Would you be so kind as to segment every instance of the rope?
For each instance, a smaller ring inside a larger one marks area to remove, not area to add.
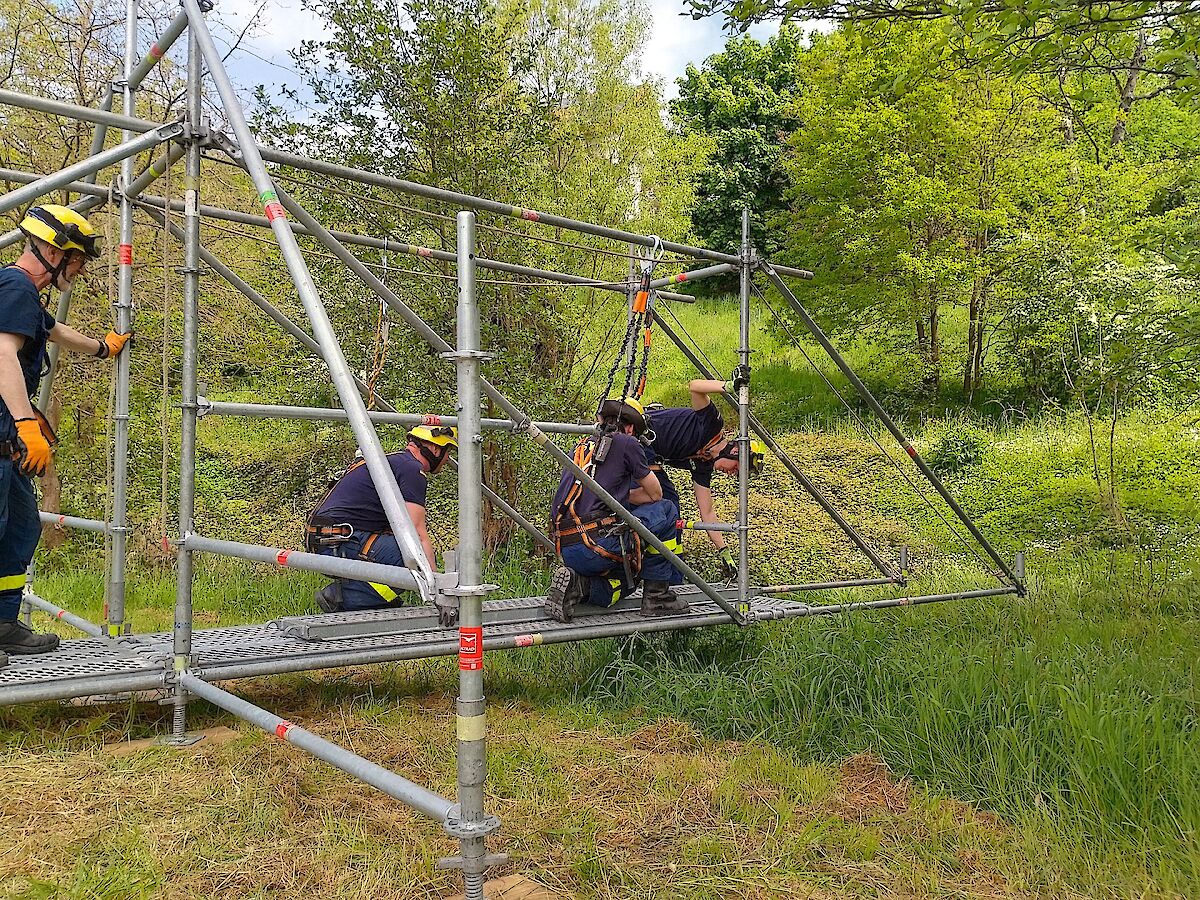
[[[168,534],[170,463],[172,459],[168,410],[169,399],[170,347],[170,329],[169,227],[171,213],[169,200],[172,192],[172,167],[168,167],[164,179],[164,189],[166,201],[161,232],[162,278],[162,331],[160,422],[161,459],[160,516],[163,536]]]

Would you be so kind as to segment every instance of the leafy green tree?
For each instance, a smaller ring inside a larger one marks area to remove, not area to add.
[[[784,138],[801,125],[797,103],[802,70],[803,38],[798,28],[785,27],[763,44],[747,36],[730,39],[723,52],[710,57],[698,68],[690,64],[679,84],[679,96],[669,104],[673,119],[684,131],[710,135],[715,143],[714,152],[696,180],[697,199],[691,215],[693,230],[706,245],[728,252],[738,252],[741,241],[741,209],[751,209],[751,236],[756,248],[769,257],[778,253],[783,243],[776,219],[786,207],[787,178]]]

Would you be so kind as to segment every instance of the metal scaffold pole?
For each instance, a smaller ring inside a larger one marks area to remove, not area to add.
[[[113,410],[113,502],[111,520],[111,562],[105,616],[109,637],[125,634],[125,580],[127,532],[130,389],[130,351],[118,355],[116,361],[116,386]],[[122,191],[119,201],[119,262],[115,331],[123,333],[133,330],[133,204],[123,192],[135,179],[134,158],[129,156],[122,161],[120,182]],[[134,74],[137,63],[138,0],[126,0],[126,36],[122,91],[123,113],[131,117],[136,114]],[[135,137],[131,131],[125,129],[122,140],[129,143]]]
[[[458,805],[448,819],[447,828],[460,842],[460,856],[441,864],[463,869],[466,900],[482,900],[485,869],[499,860],[487,856],[486,837],[500,826],[498,819],[484,812],[484,788],[486,776],[486,727],[483,658],[483,596],[492,588],[482,583],[482,497],[480,489],[482,473],[480,390],[480,331],[474,260],[475,240],[475,214],[465,210],[457,216],[458,270],[457,351],[446,354],[455,361],[457,372],[459,439],[459,586],[451,591],[459,597],[459,693],[456,706]]]
[[[242,149],[239,160],[248,172],[272,227],[273,234],[309,319],[343,406],[350,415],[350,424],[364,456],[364,460],[406,564],[417,573],[423,599],[432,601],[438,593],[438,585],[407,510],[405,502],[354,381],[352,374],[299,246],[252,135],[240,103],[203,16],[198,0],[184,0],[191,32],[195,34],[211,76],[216,84],[227,119]]]
[[[738,435],[739,456],[738,479],[738,521],[739,557],[737,586],[739,613],[748,614],[750,608],[749,597],[749,493],[750,455],[749,419],[750,331],[750,301],[753,253],[750,241],[750,214],[748,208],[743,208],[741,219],[742,236],[741,247],[739,331],[739,363],[741,378],[737,391],[739,424]]]
[[[200,220],[198,208],[200,196],[201,145],[202,57],[194,32],[189,32],[187,78],[188,136],[185,165],[184,263],[183,267],[181,425],[180,443],[178,536],[185,539],[194,529],[198,387],[200,259]],[[192,646],[194,553],[181,539],[176,549],[177,585],[173,633],[173,671],[181,674],[191,667]],[[175,685],[171,742],[178,744],[190,743],[186,729],[187,690],[178,681]]]

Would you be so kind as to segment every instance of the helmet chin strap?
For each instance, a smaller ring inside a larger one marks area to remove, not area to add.
[[[449,445],[443,447],[441,453],[434,454],[428,448],[425,442],[417,440],[413,442],[416,446],[419,452],[429,465],[429,472],[436,472],[449,453]]]
[[[51,277],[50,287],[57,287],[59,279],[64,273],[70,257],[70,251],[63,251],[63,256],[57,265],[53,266],[47,261],[37,244],[31,242],[30,249],[34,256]]]

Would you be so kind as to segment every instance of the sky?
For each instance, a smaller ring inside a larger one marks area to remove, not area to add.
[[[321,39],[322,28],[316,17],[302,9],[300,0],[269,0],[259,24],[249,32],[236,53],[227,63],[230,74],[243,98],[249,98],[256,84],[264,84],[272,91],[281,86],[301,87],[292,71],[288,52],[306,39]],[[682,14],[684,0],[649,0],[648,6],[654,21],[643,59],[643,71],[662,80],[667,100],[677,95],[675,80],[682,76],[688,63],[700,64],[710,55],[722,51],[726,38],[718,18],[697,20]],[[258,8],[259,0],[221,0],[210,20],[217,43],[224,49],[230,45]],[[750,34],[763,41],[777,30],[777,23],[767,23],[751,29]]]

